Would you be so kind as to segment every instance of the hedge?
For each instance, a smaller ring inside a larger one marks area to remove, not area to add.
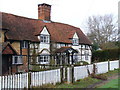
[[[93,63],[96,59],[98,62],[104,61],[107,61],[108,59],[111,60],[115,60],[119,59],[120,55],[120,48],[118,49],[112,49],[100,50],[94,51],[92,55],[92,61]]]

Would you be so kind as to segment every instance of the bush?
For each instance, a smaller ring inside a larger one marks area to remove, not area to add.
[[[82,62],[82,65],[88,65],[88,62],[82,61],[78,61],[80,62],[75,63],[75,65],[81,65]]]
[[[102,50],[94,51],[92,55],[92,62],[94,62],[96,60],[100,62],[103,61],[107,61],[109,59],[110,60],[114,60],[119,59],[120,53],[120,49],[105,49],[107,50]]]
[[[92,73],[91,76],[92,78],[96,78],[102,80],[107,80],[107,76],[103,74],[95,75],[97,74]]]

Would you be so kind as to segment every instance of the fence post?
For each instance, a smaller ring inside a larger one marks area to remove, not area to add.
[[[30,87],[31,85],[31,72],[28,72],[28,90],[32,87]]]
[[[74,65],[72,65],[72,84],[74,81]]]
[[[60,69],[61,81],[62,84],[63,82],[63,66],[61,66]]]
[[[108,58],[108,73],[110,70],[110,62]]]
[[[72,66],[67,68],[67,82],[69,83],[73,83],[74,81],[74,66],[72,64]]]

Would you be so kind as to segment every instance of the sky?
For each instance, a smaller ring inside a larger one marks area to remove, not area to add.
[[[52,5],[51,14],[51,20],[57,22],[65,23],[71,25],[81,28],[84,33],[87,33],[86,24],[86,22],[89,16],[98,15],[113,14],[116,19],[118,15],[118,1],[120,1],[120,0],[0,0],[0,11],[13,14],[20,16],[22,16],[30,18],[38,19],[38,4],[46,3]]]

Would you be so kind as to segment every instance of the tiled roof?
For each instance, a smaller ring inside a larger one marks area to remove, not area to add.
[[[41,32],[43,27],[46,26],[51,36],[51,41],[54,42],[68,43],[72,43],[70,39],[70,37],[71,39],[76,31],[80,39],[80,43],[85,44],[91,44],[91,42],[89,40],[83,33],[79,28],[66,24],[56,22],[52,22],[46,23],[41,20],[36,19],[32,19],[23,17],[10,14],[6,13],[0,12],[1,15],[2,13],[2,28],[10,29],[9,30],[6,34],[6,38],[10,40],[29,40],[35,42],[39,42],[39,41],[36,35],[37,35]]]
[[[54,52],[57,53],[70,52],[67,50],[72,50],[73,52],[78,53],[78,51],[77,51],[71,47],[62,47],[58,49]]]
[[[2,48],[2,54],[16,54],[17,56],[18,53],[16,51],[9,43],[5,42],[0,44],[1,45],[3,46],[1,47],[0,48]]]

